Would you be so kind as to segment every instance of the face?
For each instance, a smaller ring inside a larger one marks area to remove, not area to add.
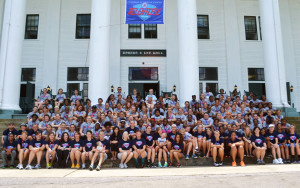
[[[14,140],[14,135],[12,134],[9,135],[9,140],[12,141]]]
[[[172,126],[172,132],[176,132],[176,126]]]
[[[54,140],[54,134],[50,134],[49,137],[50,140]]]
[[[176,142],[180,142],[180,135],[177,134],[176,137]]]
[[[68,134],[64,134],[63,138],[65,139],[63,140],[68,140]]]

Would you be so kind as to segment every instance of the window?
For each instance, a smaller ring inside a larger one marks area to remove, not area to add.
[[[209,87],[211,92],[215,95],[218,93],[218,68],[216,67],[200,67],[199,70],[199,74],[200,82],[199,86],[200,90],[200,93],[202,93],[206,91],[206,87]]]
[[[218,79],[218,68],[214,67],[200,67],[199,70],[200,75],[199,76],[200,80],[206,80],[217,81]]]
[[[149,38],[156,39],[157,37],[157,24],[145,24],[144,27],[144,38]]]
[[[38,31],[39,19],[39,15],[37,14],[33,15],[27,15],[26,20],[25,35],[25,39],[37,39],[38,37]]]
[[[128,27],[128,34],[129,34],[128,38],[141,38],[141,24],[129,24]]]
[[[77,14],[76,25],[76,39],[89,39],[90,37],[90,32],[91,18],[91,14]]]
[[[258,19],[259,23],[259,28],[260,36],[260,40],[262,40],[262,36],[261,23],[261,17],[259,15]]]
[[[158,67],[130,67],[129,70],[129,81],[137,80],[140,81],[144,81],[148,80],[149,81],[154,80],[158,80]]]
[[[36,80],[36,68],[22,68],[21,78],[21,82],[25,82],[30,81],[35,82]]]
[[[264,68],[248,68],[248,75],[249,87],[249,91],[251,91],[253,92],[259,97],[266,94],[265,85]]]
[[[258,40],[257,27],[256,17],[254,16],[245,16],[244,19],[245,26],[246,40]]]
[[[251,81],[265,81],[264,72],[264,68],[248,68],[248,80]]]
[[[209,28],[209,19],[208,15],[197,15],[197,21],[198,35],[198,39],[210,39]]]
[[[67,80],[70,81],[88,81],[89,75],[89,68],[83,67],[79,68],[68,68],[68,76]]]

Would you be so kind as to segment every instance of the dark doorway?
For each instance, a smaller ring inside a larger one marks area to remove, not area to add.
[[[158,98],[160,94],[159,82],[157,83],[129,83],[129,94],[132,95],[133,93],[133,89],[137,89],[137,92],[141,93],[143,99],[144,98],[145,98],[149,92],[149,89],[153,89],[156,96]]]
[[[265,83],[249,83],[249,89],[250,93],[251,91],[255,93],[258,97],[259,99],[262,95],[266,95]]]

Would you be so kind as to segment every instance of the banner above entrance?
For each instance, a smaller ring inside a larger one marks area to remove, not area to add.
[[[127,0],[126,5],[126,24],[164,24],[164,0]]]

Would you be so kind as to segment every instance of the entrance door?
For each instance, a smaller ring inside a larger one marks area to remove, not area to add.
[[[156,96],[158,98],[160,94],[159,82],[157,83],[129,83],[129,94],[132,95],[133,93],[133,89],[137,89],[137,92],[141,93],[142,98],[145,98],[149,92],[150,89],[153,89],[154,93]]]

